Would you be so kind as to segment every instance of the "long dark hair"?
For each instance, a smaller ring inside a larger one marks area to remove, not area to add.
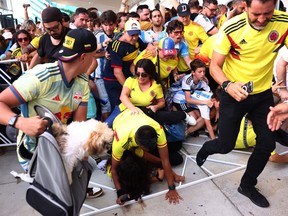
[[[135,72],[137,72],[138,68],[143,68],[146,74],[147,73],[150,77],[150,79],[154,79],[158,85],[159,83],[160,85],[160,77],[158,73],[156,72],[156,68],[152,61],[149,59],[140,59],[136,64],[135,68]]]
[[[128,150],[126,150],[123,155],[120,161],[119,165],[117,169],[118,179],[120,183],[121,187],[121,188],[125,193],[129,194],[131,199],[133,199],[138,200],[142,195],[146,195],[150,193],[150,183],[151,185],[149,170],[146,162],[144,159],[137,156],[132,152]]]
[[[14,34],[13,38],[14,37],[17,44],[17,47],[20,47],[20,43],[19,45],[17,38],[18,40],[18,37],[21,33],[26,35],[29,41],[29,44],[31,42],[32,38],[29,32],[23,29],[18,31]]]

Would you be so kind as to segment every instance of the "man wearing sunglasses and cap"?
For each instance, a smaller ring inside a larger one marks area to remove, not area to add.
[[[111,168],[113,181],[117,192],[117,198],[116,202],[122,206],[125,202],[121,198],[127,193],[121,189],[121,185],[118,179],[117,171],[116,171],[125,150],[133,151],[138,156],[150,162],[155,166],[159,167],[163,166],[164,171],[167,181],[169,190],[166,195],[166,199],[171,203],[176,204],[182,199],[176,190],[174,182],[178,183],[184,181],[186,177],[175,174],[172,169],[169,160],[169,156],[166,137],[162,126],[158,123],[143,113],[136,115],[131,115],[131,110],[126,109],[116,117],[113,123],[114,137],[112,148],[112,166]],[[160,157],[154,156],[151,152],[157,148]]]

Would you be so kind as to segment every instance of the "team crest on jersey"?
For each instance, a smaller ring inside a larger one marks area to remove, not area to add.
[[[167,66],[166,70],[169,71],[173,70],[172,69],[172,67],[171,66]]]
[[[273,30],[274,31],[271,31],[268,37],[269,42],[273,42],[277,41],[277,40],[279,37],[279,33],[277,31]]]
[[[188,33],[189,36],[192,36],[193,34],[192,30],[191,32],[190,30]]]
[[[153,89],[150,93],[151,96],[154,97],[155,97],[155,91]]]
[[[73,101],[78,104],[82,101],[82,92],[79,92],[75,91],[73,97]]]

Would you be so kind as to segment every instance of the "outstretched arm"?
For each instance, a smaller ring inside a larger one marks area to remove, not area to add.
[[[168,147],[166,147],[158,149],[165,175],[166,179],[168,184],[169,190],[166,195],[166,199],[168,199],[169,203],[171,203],[175,204],[179,203],[179,200],[183,200],[181,196],[178,193],[176,189],[170,189],[170,187],[174,185],[174,172],[173,172],[170,164],[169,159]]]
[[[270,112],[268,113],[267,120],[268,127],[273,131],[278,130],[281,126],[283,121],[287,119],[288,119],[288,103],[284,102],[279,104],[274,107],[270,107]]]

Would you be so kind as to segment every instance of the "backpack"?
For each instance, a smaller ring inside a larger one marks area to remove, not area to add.
[[[71,216],[78,215],[86,197],[86,191],[92,172],[92,166],[86,161],[78,161],[77,165],[73,168],[72,177],[73,181],[71,185],[69,185],[67,176],[57,142],[50,132],[46,131],[38,138],[38,145],[31,159],[29,169],[29,175],[34,178],[26,193],[26,200],[30,206],[43,215]]]

